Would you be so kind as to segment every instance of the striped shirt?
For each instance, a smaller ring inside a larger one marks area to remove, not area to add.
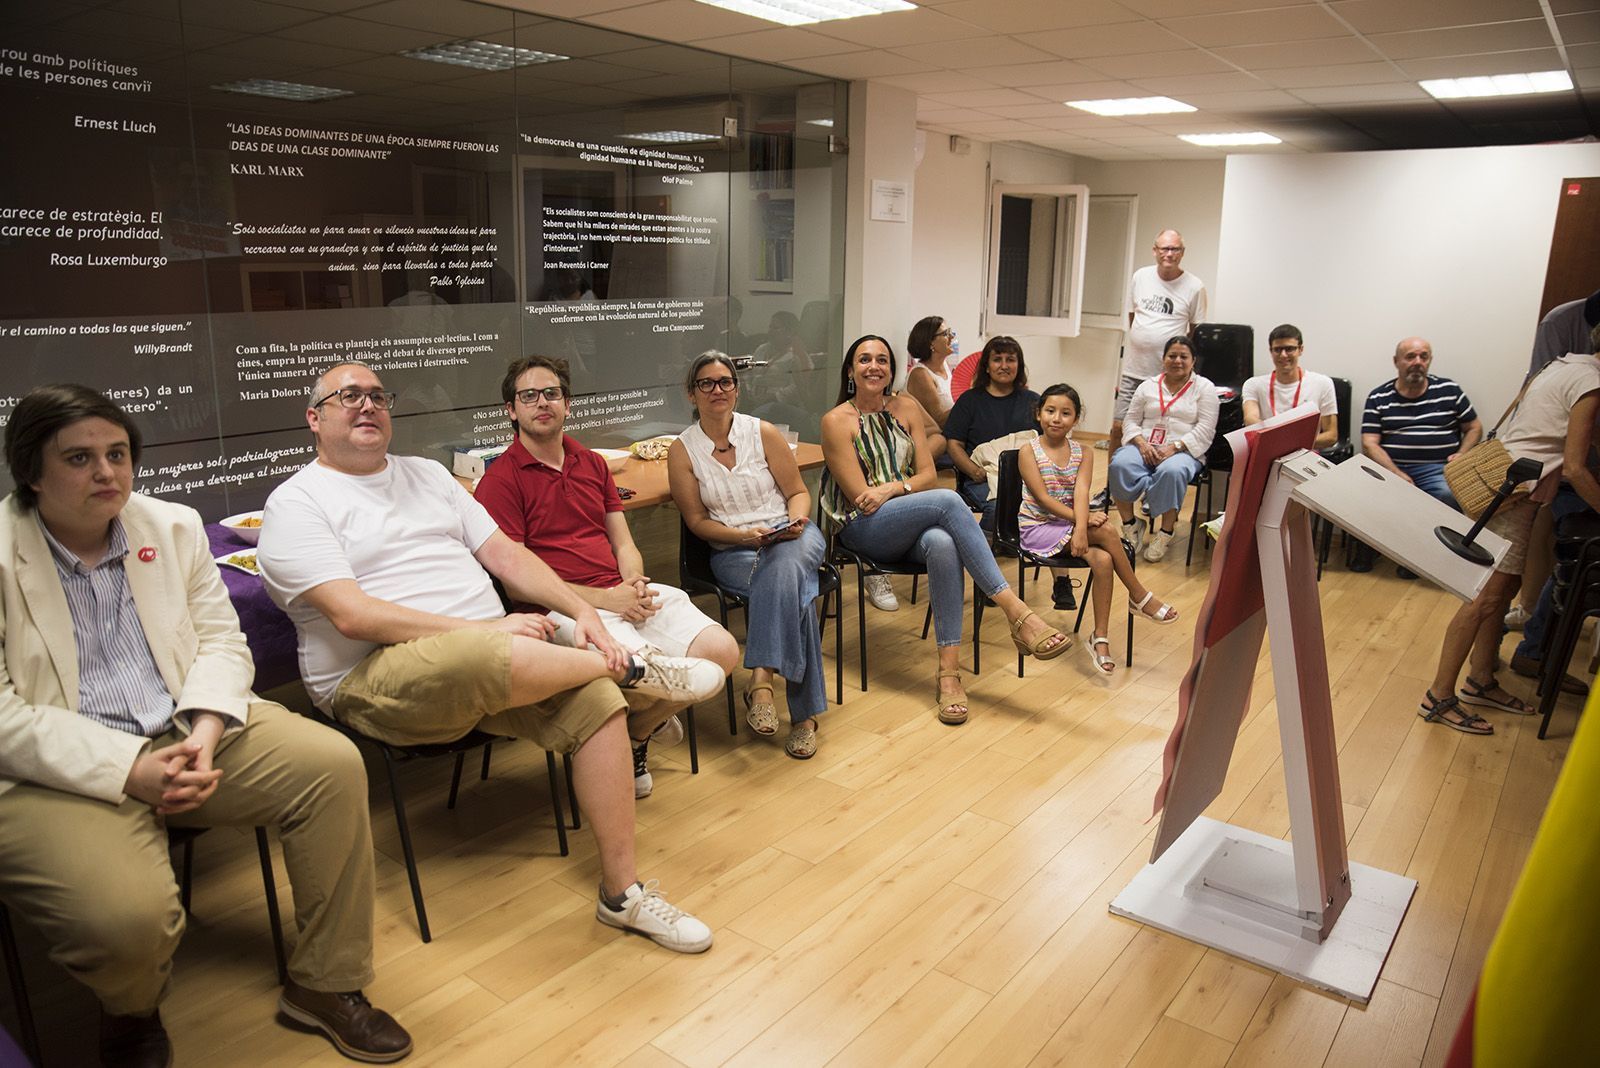
[[[1361,433],[1379,435],[1381,446],[1397,465],[1420,464],[1442,464],[1461,447],[1463,425],[1479,418],[1470,401],[1457,383],[1449,379],[1429,374],[1425,391],[1413,400],[1397,392],[1395,380],[1373,389],[1366,399]]]
[[[40,522],[61,580],[73,623],[79,675],[79,713],[101,725],[143,737],[157,737],[172,726],[175,703],[155,663],[127,581],[124,564],[129,547],[121,520],[112,520],[108,551],[98,564],[89,569]]]
[[[868,487],[872,487],[908,479],[915,471],[915,447],[910,432],[885,408],[876,412],[857,412],[859,430],[851,442]],[[834,525],[842,525],[857,517],[859,511],[845,497],[829,471],[825,471],[821,483],[822,512]]]

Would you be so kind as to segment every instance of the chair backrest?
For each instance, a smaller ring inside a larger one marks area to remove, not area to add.
[[[1019,515],[1022,496],[1022,480],[1017,449],[1010,449],[1000,452],[995,517],[995,535],[996,541],[1014,548],[1019,544]]]
[[[1343,442],[1350,441],[1352,388],[1350,380],[1340,377],[1333,377],[1333,382],[1336,400],[1338,441]]]
[[[712,552],[710,544],[693,532],[680,517],[680,587],[689,588],[697,584],[715,586],[716,580],[710,564]]]
[[[1206,467],[1214,470],[1227,471],[1231,470],[1233,461],[1232,449],[1225,439],[1225,435],[1243,427],[1242,397],[1236,396],[1220,404],[1217,425],[1213,440],[1203,460]]]

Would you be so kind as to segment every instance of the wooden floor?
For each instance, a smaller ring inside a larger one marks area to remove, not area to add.
[[[588,830],[575,833],[571,857],[556,856],[542,752],[524,742],[496,748],[492,777],[466,785],[454,812],[444,809],[447,761],[409,768],[406,779],[435,941],[419,943],[387,794],[374,775],[372,818],[378,849],[377,981],[368,993],[407,1024],[417,1043],[410,1065],[724,1065],[1429,1065],[1441,1063],[1566,751],[1578,704],[1565,697],[1549,741],[1538,742],[1530,721],[1496,714],[1493,738],[1474,738],[1424,723],[1414,714],[1454,602],[1426,583],[1398,581],[1390,564],[1356,575],[1335,564],[1321,583],[1351,859],[1415,877],[1421,885],[1371,1003],[1365,1010],[1213,951],[1109,915],[1106,904],[1149,857],[1151,801],[1208,573],[1203,559],[1185,571],[1180,539],[1168,561],[1139,570],[1186,614],[1183,626],[1139,625],[1134,668],[1103,682],[1080,649],[1019,679],[1000,616],[986,621],[982,675],[969,681],[974,718],[957,730],[933,718],[933,648],[919,639],[922,607],[870,613],[871,692],[857,689],[854,619],[846,617],[846,703],[824,716],[817,758],[798,763],[744,727],[730,738],[720,701],[700,708],[700,774],[689,775],[686,746],[653,755],[656,794],[638,805],[640,870],[716,930],[713,950],[687,958],[597,924],[592,914],[598,870]],[[323,1040],[280,1027],[260,882],[251,835],[222,830],[199,840],[193,917],[164,1013],[183,1065],[346,1065]],[[1288,833],[1269,664],[1264,652],[1226,787],[1208,814],[1277,837]],[[50,1064],[85,1064],[93,1045],[93,1001],[36,953],[28,961]],[[675,546],[677,517],[663,508],[641,524],[647,544]],[[1029,601],[1050,617],[1048,590],[1030,585]],[[1114,612],[1113,634],[1120,660],[1124,616]]]

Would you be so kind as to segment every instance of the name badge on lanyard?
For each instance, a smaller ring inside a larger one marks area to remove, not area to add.
[[[1148,432],[1147,439],[1151,445],[1163,445],[1167,438],[1167,416],[1174,404],[1186,393],[1193,383],[1192,378],[1168,400],[1164,391],[1164,376],[1157,376],[1158,394],[1159,422]]]

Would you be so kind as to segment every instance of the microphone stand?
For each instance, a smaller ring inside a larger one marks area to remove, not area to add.
[[[1454,553],[1470,562],[1485,566],[1493,564],[1493,556],[1474,540],[1518,484],[1537,479],[1543,470],[1538,461],[1528,458],[1515,460],[1507,470],[1505,479],[1489,503],[1465,535],[1444,525],[1437,526],[1434,531],[1439,540]]]

